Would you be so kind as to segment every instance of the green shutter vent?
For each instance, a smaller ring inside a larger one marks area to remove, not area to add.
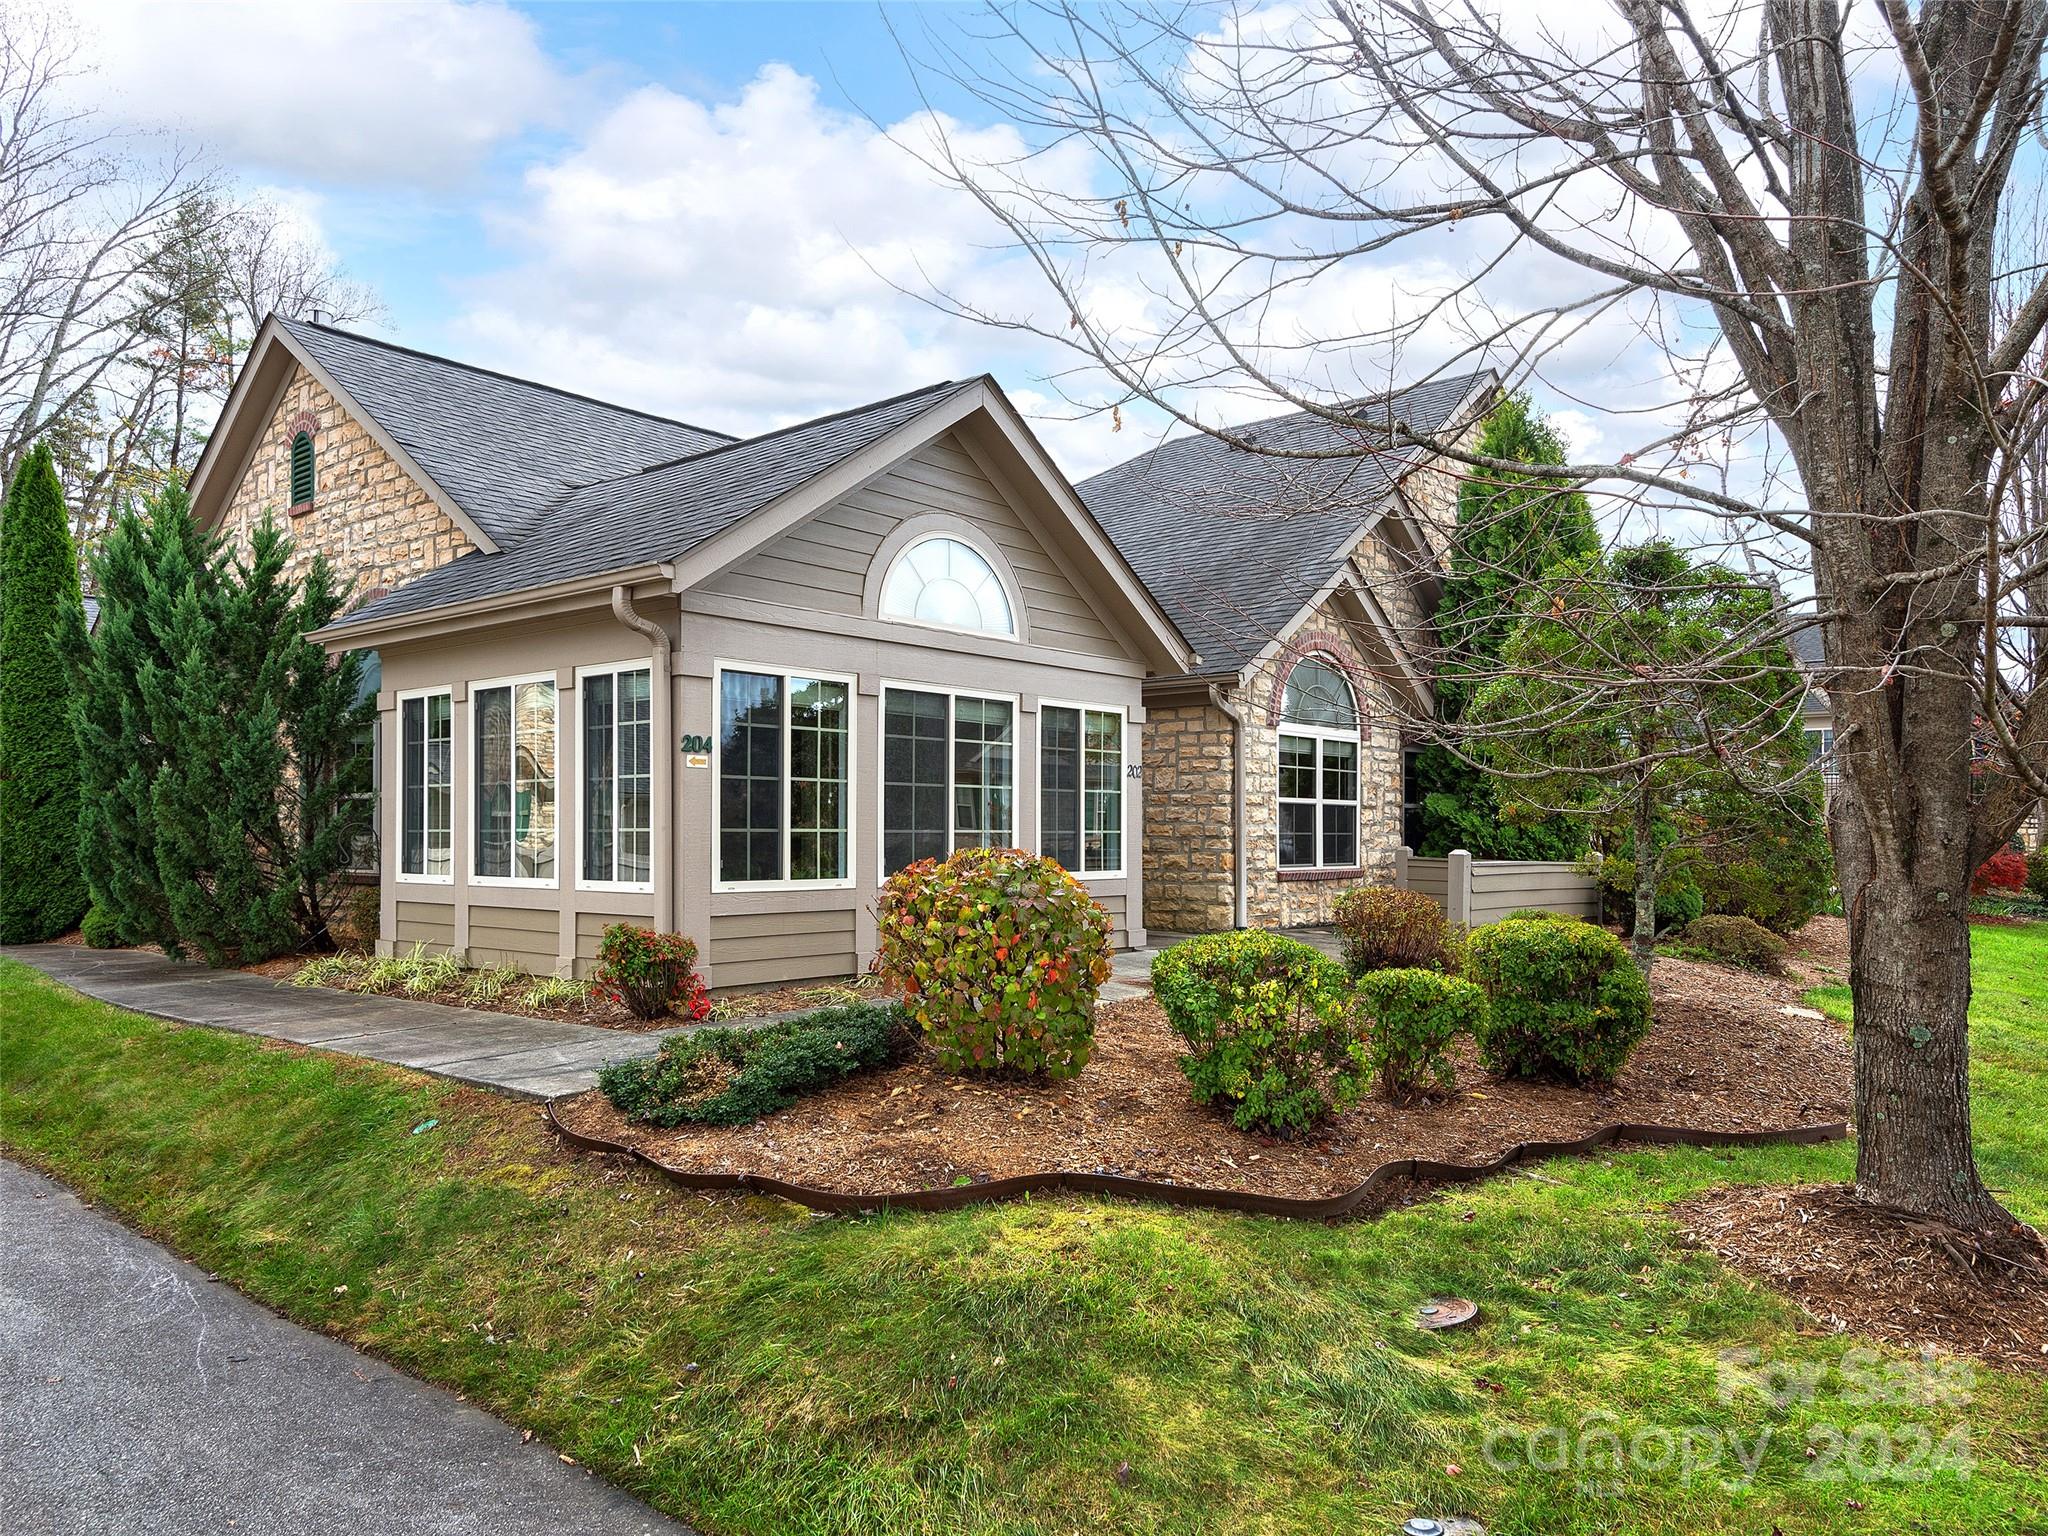
[[[312,438],[308,432],[300,431],[293,439],[291,447],[291,503],[295,507],[311,504],[315,493],[315,458]]]

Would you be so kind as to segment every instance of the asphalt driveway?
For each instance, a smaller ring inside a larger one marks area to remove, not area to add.
[[[66,1189],[0,1159],[0,1528],[13,1536],[171,1536],[251,1532],[253,1536],[401,1536],[488,1532],[495,1536],[690,1536],[689,1532],[484,1412],[332,1339],[290,1323],[85,1205]]]

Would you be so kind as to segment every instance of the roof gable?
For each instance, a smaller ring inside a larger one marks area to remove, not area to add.
[[[1235,674],[1284,634],[1330,582],[1372,516],[1387,506],[1400,479],[1428,456],[1420,447],[1373,451],[1397,420],[1419,435],[1436,434],[1495,380],[1489,371],[1437,379],[1354,407],[1355,427],[1309,413],[1292,413],[1237,429],[1263,452],[1241,448],[1205,433],[1176,438],[1081,483],[1077,489],[1131,564],[1201,655],[1204,673]]]

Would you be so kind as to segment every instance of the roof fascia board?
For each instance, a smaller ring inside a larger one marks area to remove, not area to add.
[[[710,581],[819,510],[868,482],[915,448],[967,415],[975,406],[977,390],[964,387],[906,421],[865,448],[842,459],[678,556],[673,563],[673,585],[678,593]]]
[[[499,547],[457,502],[429,476],[406,449],[367,411],[289,331],[279,326],[276,337],[331,395],[343,404],[385,452],[415,481],[456,525],[461,528],[478,550],[491,555],[499,552]]]
[[[670,568],[663,564],[645,563],[612,571],[587,575],[556,583],[359,622],[341,620],[307,634],[331,651],[352,650],[371,643],[391,644],[574,610],[608,598],[613,586],[650,587],[656,590],[669,584]]]
[[[1199,664],[1200,657],[1136,573],[1001,390],[984,384],[983,392],[990,417],[1064,513],[1090,549],[1099,568],[1111,574],[1122,597],[1142,619],[1159,649],[1164,671],[1187,672]]]
[[[224,509],[229,495],[246,474],[260,440],[255,425],[248,427],[246,445],[238,455],[237,471],[217,498],[213,490],[227,442],[235,435],[259,378],[269,367],[280,330],[274,318],[266,318],[236,379],[220,415],[208,437],[188,486],[195,518],[201,527],[211,527]],[[268,390],[264,420],[274,413],[290,372],[280,365]]]

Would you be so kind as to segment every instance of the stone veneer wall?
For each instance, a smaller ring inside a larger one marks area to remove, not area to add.
[[[1148,706],[1143,730],[1144,827],[1143,831],[1144,921],[1148,929],[1201,932],[1233,927],[1233,723],[1211,704]]]
[[[243,476],[224,512],[223,529],[243,553],[266,508],[293,538],[292,572],[301,573],[317,552],[325,555],[351,608],[375,591],[392,589],[471,550],[471,540],[321,384],[303,368],[295,367]],[[312,432],[316,463],[316,492],[310,507],[301,511],[290,508],[290,444],[302,426]]]
[[[1374,677],[1345,623],[1325,611],[1304,624],[1277,658],[1248,677],[1240,706],[1247,722],[1246,854],[1248,918],[1253,925],[1286,927],[1331,922],[1337,896],[1355,886],[1390,883],[1402,825],[1402,740],[1387,686]],[[1309,654],[1339,662],[1363,704],[1359,817],[1359,862],[1351,872],[1281,871],[1278,862],[1278,707],[1283,677],[1296,659]]]

